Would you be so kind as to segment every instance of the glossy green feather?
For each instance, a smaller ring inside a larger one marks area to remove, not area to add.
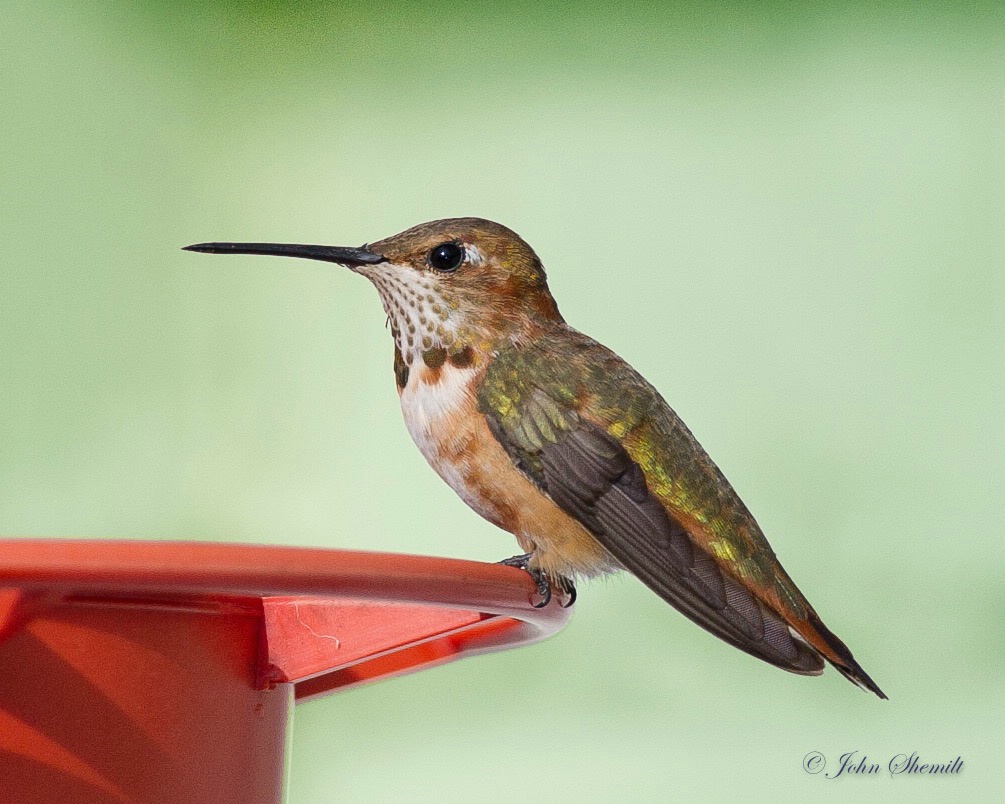
[[[809,606],[778,562],[754,518],[691,432],[655,389],[626,362],[598,342],[563,324],[550,328],[526,345],[504,347],[490,364],[478,394],[479,408],[493,422],[493,429],[519,468],[543,488],[541,444],[556,441],[562,431],[574,428],[581,417],[600,426],[617,439],[643,471],[648,488],[667,510],[718,563],[746,586],[780,609],[804,618]]]

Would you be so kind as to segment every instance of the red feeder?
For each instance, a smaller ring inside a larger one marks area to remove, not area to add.
[[[534,642],[561,630],[570,613],[555,601],[540,609],[532,608],[537,589],[527,573],[508,567],[460,560],[362,552],[219,544],[100,541],[3,540],[0,551],[0,802],[188,803],[253,804],[282,801],[286,738],[293,704],[351,686],[475,654]]]

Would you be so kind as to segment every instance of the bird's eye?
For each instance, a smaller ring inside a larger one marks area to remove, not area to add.
[[[460,266],[464,259],[465,255],[464,247],[454,242],[445,242],[434,247],[429,253],[428,258],[430,265],[436,270],[442,272],[453,272]]]

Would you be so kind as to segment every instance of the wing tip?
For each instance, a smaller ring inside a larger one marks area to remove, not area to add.
[[[862,668],[854,659],[849,667],[834,663],[834,666],[842,675],[861,689],[874,694],[881,700],[890,700],[882,690]]]
[[[855,659],[851,652],[843,642],[832,632],[826,626],[814,612],[809,619],[809,623],[815,633],[822,641],[828,650],[821,650],[821,654],[846,678],[861,689],[872,693],[882,700],[890,699]]]

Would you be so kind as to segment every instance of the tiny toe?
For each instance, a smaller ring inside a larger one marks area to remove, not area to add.
[[[546,575],[539,570],[528,570],[537,587],[537,593],[539,600],[532,605],[536,608],[541,608],[545,607],[550,603],[552,595],[551,585]]]
[[[572,579],[561,575],[558,580],[558,586],[563,592],[560,604],[562,608],[569,608],[576,602],[577,596],[577,592],[576,587]]]
[[[523,554],[504,559],[498,562],[500,564],[524,570],[529,570],[529,564],[532,554],[528,553]]]

